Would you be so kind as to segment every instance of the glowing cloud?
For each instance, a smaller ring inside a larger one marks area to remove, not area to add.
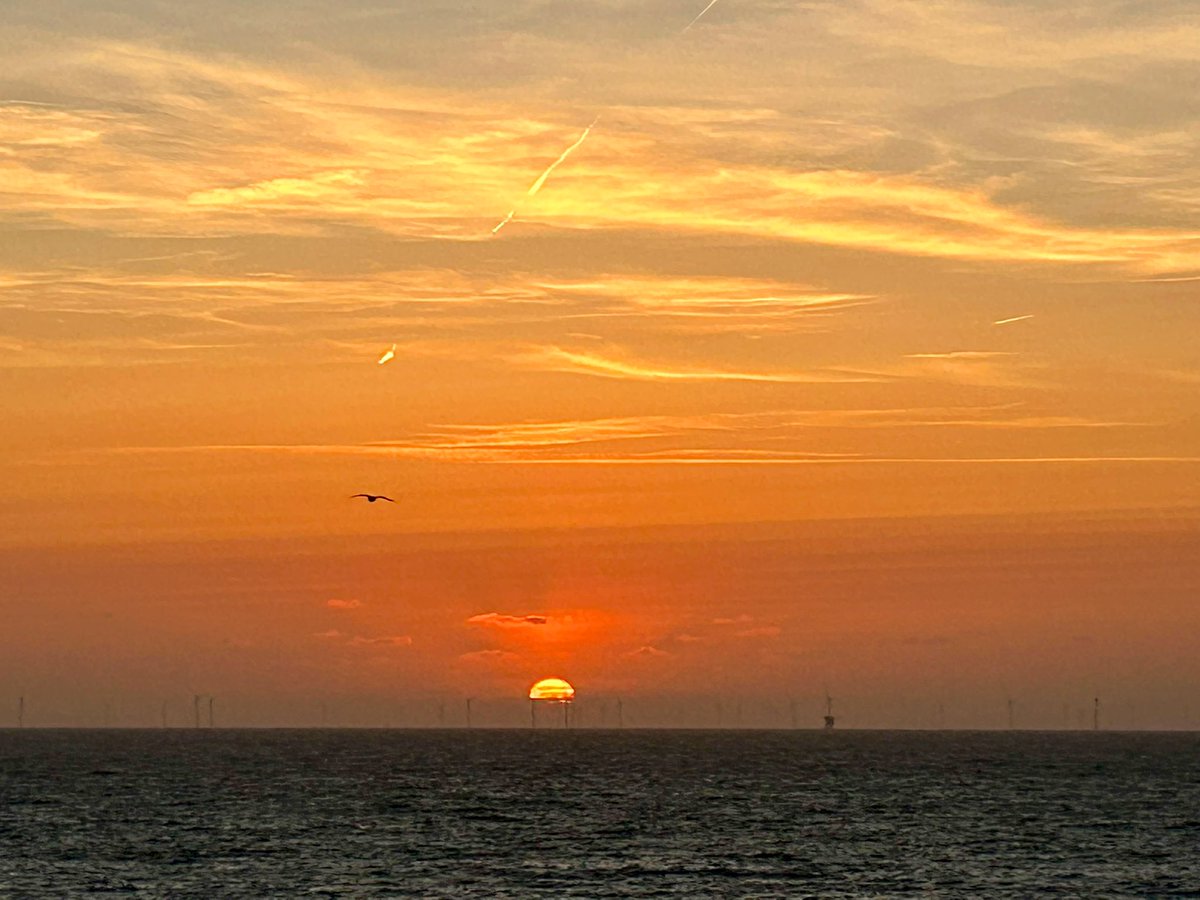
[[[610,378],[644,381],[728,381],[794,383],[860,383],[887,380],[881,376],[848,372],[827,371],[762,373],[707,369],[670,368],[609,359],[598,355],[573,352],[556,347],[546,347],[512,358],[515,363],[542,370],[591,375]]]
[[[389,350],[384,352],[378,360],[378,365],[383,365],[395,357],[396,344],[394,342]]]
[[[1001,326],[1028,320],[1034,318],[1034,314],[1029,314],[993,321],[992,326]]]
[[[410,635],[398,636],[368,637],[357,636],[350,640],[350,644],[354,646],[408,647],[412,645],[413,641]]]
[[[329,609],[344,610],[360,609],[363,605],[358,599],[339,599],[335,598],[327,600],[326,605]]]
[[[467,619],[468,624],[502,628],[523,628],[533,626],[542,626],[548,623],[548,617],[540,615],[513,616],[493,612],[473,616]]]
[[[216,188],[194,192],[188,196],[189,204],[222,206],[261,203],[279,203],[315,201],[365,185],[363,174],[356,170],[343,170],[335,172],[324,173],[308,178],[277,178],[235,188]]]

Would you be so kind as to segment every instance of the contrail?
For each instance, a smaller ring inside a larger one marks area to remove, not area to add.
[[[526,197],[534,197],[558,166],[565,162],[572,152],[584,142],[598,121],[599,115],[587,127],[576,141],[565,150],[535,181],[528,190]],[[701,11],[679,34],[686,33],[717,4],[718,0],[709,0],[708,4]],[[518,207],[514,206],[501,221],[496,224],[490,232],[493,236],[499,233],[516,215]]]
[[[1028,314],[999,320],[992,322],[993,326],[1000,326],[1026,320],[1034,318],[1034,314]]]
[[[385,351],[379,359],[377,364],[383,365],[395,357],[396,344],[393,344],[389,350]]]
[[[586,139],[598,121],[598,115],[585,129],[576,141],[563,151],[557,159],[549,165],[545,171],[538,177],[528,190],[526,196],[531,197],[537,194],[550,176]],[[512,220],[518,210],[515,206],[492,230],[493,235],[497,233]]]
[[[711,0],[708,4],[680,33],[685,33],[703,17],[719,0]]]
[[[502,228],[512,220],[516,212],[515,208],[508,212],[508,214],[492,229],[491,233],[494,235],[499,232]]]
[[[534,196],[540,189],[553,171],[567,159],[570,154],[584,142],[598,121],[598,115],[587,127],[576,141],[563,152],[542,174],[534,183],[528,191],[528,196]]]

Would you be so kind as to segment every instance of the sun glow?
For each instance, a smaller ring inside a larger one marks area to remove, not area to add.
[[[561,702],[571,702],[575,696],[575,690],[570,683],[562,679],[553,677],[540,680],[530,687],[529,698],[535,700]]]

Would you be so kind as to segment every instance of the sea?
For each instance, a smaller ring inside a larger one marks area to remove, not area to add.
[[[61,898],[97,895],[184,898],[275,897],[1036,897],[1200,897],[1200,736],[1194,733],[562,730],[25,730],[0,731],[0,897]]]

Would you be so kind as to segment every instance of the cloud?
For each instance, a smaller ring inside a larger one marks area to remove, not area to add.
[[[753,621],[753,617],[745,614],[742,614],[736,617],[720,617],[712,619],[712,624],[717,625],[724,625],[743,624]]]
[[[413,641],[412,636],[392,636],[372,637],[356,636],[349,641],[349,645],[356,646],[406,647],[413,645]]]
[[[548,623],[548,617],[541,615],[531,615],[515,616],[493,612],[471,616],[467,620],[468,624],[502,628],[522,628],[532,626],[542,626]]]
[[[315,175],[305,178],[276,178],[241,187],[229,188],[215,188],[193,192],[188,197],[188,203],[201,206],[210,205],[286,204],[319,202],[365,185],[364,172],[353,170],[342,170]]]
[[[520,657],[516,654],[507,651],[488,649],[461,654],[458,658],[459,662],[469,665],[491,666],[510,666],[520,661]]]
[[[545,371],[592,375],[607,378],[638,381],[719,382],[723,381],[744,382],[837,384],[867,383],[887,380],[886,376],[831,370],[824,371],[766,372],[746,372],[723,369],[709,369],[650,364],[613,359],[594,354],[574,352],[553,346],[534,349],[509,358],[515,365]]]
[[[554,102],[555,85],[602,73],[620,74],[603,135],[522,213],[524,219],[564,229],[616,228],[830,246],[881,253],[982,262],[1113,266],[1144,274],[1189,268],[1197,253],[1194,228],[1113,224],[1112,201],[1100,228],[1078,213],[1088,191],[1053,215],[1037,215],[1011,194],[1015,170],[1046,156],[1046,135],[996,126],[1027,118],[994,103],[1008,92],[1048,86],[1059,94],[1030,96],[1021,108],[1060,109],[1052,100],[1080,83],[1100,98],[1139,74],[1158,89],[1126,90],[1124,107],[1140,109],[1131,121],[1104,121],[1105,107],[1095,99],[1069,107],[1080,115],[1052,145],[1070,150],[1055,180],[1120,191],[1113,197],[1138,198],[1152,193],[1113,165],[1137,146],[1155,180],[1154,209],[1185,210],[1192,204],[1186,78],[1136,71],[1129,58],[1191,65],[1196,26],[1166,15],[1116,16],[1102,28],[1036,11],[1030,3],[1000,14],[996,4],[938,3],[928,9],[873,3],[822,6],[788,14],[771,9],[747,10],[741,36],[691,62],[675,56],[614,72],[611,49],[600,42],[572,42],[529,25],[517,41],[497,18],[480,19],[471,40],[443,54],[460,65],[472,58],[495,78],[498,47],[521,48],[512,70],[544,86],[546,95],[524,83],[473,95],[433,51],[445,35],[408,19],[381,17],[379,38],[430,62],[425,78],[403,77],[386,65],[333,65],[339,54],[298,57],[298,47],[321,47],[331,33],[314,31],[310,40],[217,54],[61,34],[61,24],[27,40],[9,61],[13,79],[68,98],[87,90],[87,106],[10,104],[12,147],[42,141],[49,154],[2,156],[8,210],[49,217],[74,226],[166,235],[244,233],[335,236],[347,227],[434,241],[481,241],[530,172],[530,161],[560,154],[564,129],[578,128],[578,105]],[[802,52],[823,73],[828,108],[799,111],[744,60],[762,42],[776,52]],[[974,148],[960,108],[934,114],[960,97],[985,103],[973,118],[1017,146]],[[1181,138],[1164,172],[1163,147],[1120,132],[1162,132],[1169,122],[1145,120],[1147,110],[1176,111]],[[554,18],[564,27],[615,28],[582,12]],[[724,53],[734,80],[695,77]],[[1085,50],[1109,51],[1114,57],[1098,71]],[[176,47],[210,26],[192,18]],[[1135,42],[1113,23],[1124,20],[1146,43]],[[1066,38],[1077,55],[1055,56]],[[528,233],[512,226],[500,240]],[[810,142],[796,153],[796,133]]]
[[[331,640],[340,639],[344,636],[342,632],[335,629],[314,633],[312,636]]]
[[[363,605],[361,601],[356,599],[340,599],[334,598],[326,601],[326,606],[331,609],[340,610],[349,610],[361,608]]]
[[[661,659],[672,655],[668,652],[649,645],[644,645],[639,648],[625,654],[626,657],[644,659]]]
[[[776,626],[760,626],[736,632],[736,636],[740,638],[772,638],[781,635],[781,629]]]

